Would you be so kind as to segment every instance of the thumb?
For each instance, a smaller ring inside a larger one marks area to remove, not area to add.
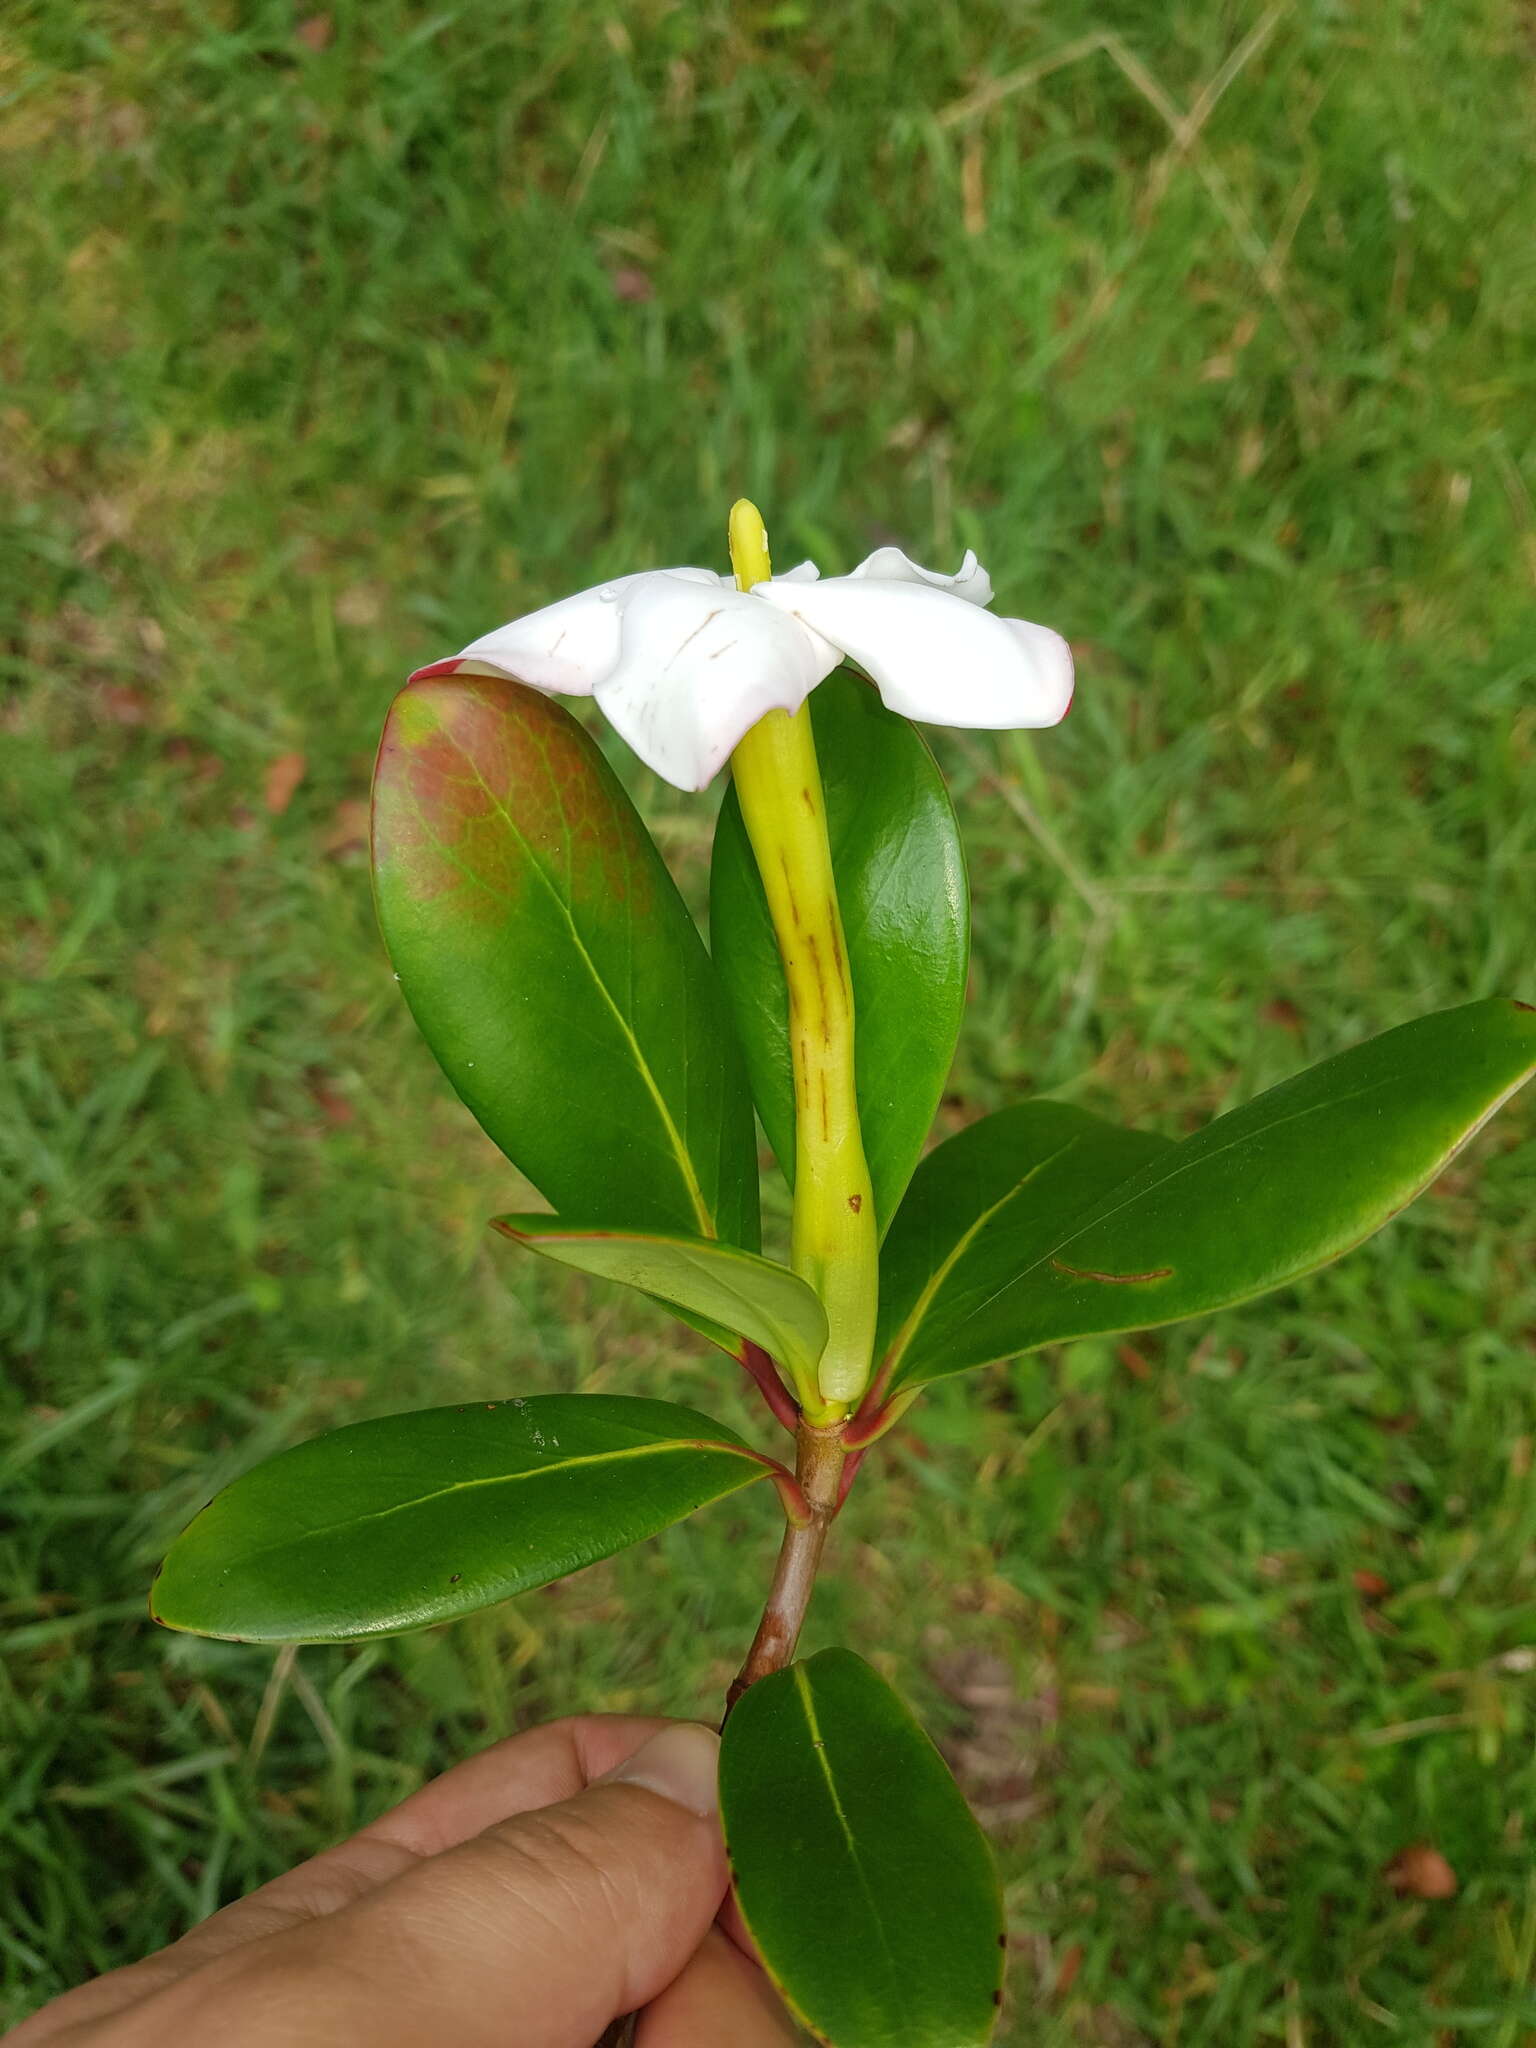
[[[340,1911],[224,1959],[219,1997],[225,2016],[249,2000],[266,2007],[268,2032],[257,2022],[231,2036],[239,2042],[302,2039],[309,2048],[345,2048],[364,2039],[374,2048],[482,2048],[589,2048],[612,2019],[649,2001],[678,1975],[703,1940],[725,1892],[727,1872],[716,1814],[717,1736],[700,1725],[675,1723],[654,1736],[609,1775],[568,1801],[517,1816],[423,1862]],[[302,2035],[281,2030],[302,2012]]]

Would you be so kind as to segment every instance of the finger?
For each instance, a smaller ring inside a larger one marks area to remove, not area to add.
[[[792,2048],[802,2038],[761,1970],[747,1959],[718,1927],[712,1929],[682,1973],[646,2009],[637,2031],[636,2048],[778,2048]]]
[[[120,2048],[186,2039],[262,2048],[437,2048],[446,2040],[470,2048],[589,2048],[616,2015],[645,2005],[677,1977],[700,1944],[724,1895],[726,1872],[715,1807],[718,1739],[694,1724],[673,1724],[578,1797],[501,1823],[422,1862],[331,1915],[239,1947],[135,2009]]]
[[[184,1964],[193,1966],[241,1942],[337,1911],[426,1858],[470,1839],[501,1820],[570,1798],[617,1766],[668,1723],[655,1718],[591,1716],[561,1720],[496,1745],[442,1775],[351,1838],[218,1913],[178,1944]]]
[[[238,1943],[334,1912],[428,1857],[468,1840],[502,1820],[568,1799],[615,1768],[669,1723],[656,1718],[589,1716],[557,1721],[496,1745],[442,1775],[352,1837],[213,1916],[178,1945],[195,1964]]]
[[[591,1716],[560,1720],[502,1741],[446,1772],[350,1838],[218,1912],[163,1952],[72,1991],[33,2018],[18,2047],[47,2043],[62,2028],[118,2012],[236,1946],[335,1911],[410,1868],[415,1862],[466,1840],[505,1818],[574,1796],[589,1782],[611,1771],[668,1723],[653,1717]]]
[[[470,1838],[500,1820],[572,1797],[590,1783],[609,1774],[670,1722],[657,1717],[592,1715],[559,1720],[492,1746],[440,1776],[362,1831],[363,1838],[381,1837],[408,1847],[420,1856],[433,1855]]]

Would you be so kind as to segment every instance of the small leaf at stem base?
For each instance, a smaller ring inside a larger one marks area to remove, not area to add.
[[[494,1218],[494,1227],[510,1239],[563,1264],[636,1288],[693,1319],[700,1318],[759,1346],[803,1384],[814,1389],[816,1368],[827,1340],[827,1316],[811,1287],[792,1271],[761,1256],[699,1237],[624,1229],[548,1215],[522,1214]]]

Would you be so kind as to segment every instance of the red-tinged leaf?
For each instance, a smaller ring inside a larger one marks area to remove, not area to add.
[[[550,698],[501,679],[456,674],[416,680],[398,696],[386,726],[375,779],[373,848],[379,918],[406,1000],[445,1073],[485,1130],[558,1210],[756,1246],[756,1156],[746,1076],[714,970],[693,922],[619,780],[582,726]]]

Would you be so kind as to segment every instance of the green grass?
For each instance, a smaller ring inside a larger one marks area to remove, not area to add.
[[[1041,1088],[1175,1132],[1304,1063],[1426,1008],[1531,985],[1536,942],[1536,410],[1529,9],[1512,0],[1277,6],[1074,0],[913,8],[344,0],[315,50],[278,0],[13,0],[0,27],[0,660],[4,660],[3,1329],[7,1436],[0,1514],[0,2016],[147,1949],[503,1731],[570,1708],[710,1709],[749,1634],[772,1541],[772,1500],[726,1504],[650,1546],[472,1622],[391,1644],[284,1657],[152,1632],[142,1595],[166,1540],[221,1480],[283,1442],[360,1415],[464,1396],[608,1387],[749,1413],[699,1342],[487,1237],[483,1220],[526,1194],[447,1094],[399,1002],[374,934],[357,824],[373,738],[399,676],[505,616],[619,569],[720,557],[726,503],[746,489],[765,506],[779,556],[841,568],[891,536],[944,567],[974,541],[1010,610],[1063,626],[1080,647],[1079,706],[1057,734],[938,739],[967,820],[977,912],[974,1002],[952,1083],[956,1116]],[[810,1634],[870,1651],[946,1741],[1003,1857],[1015,1938],[1012,2038],[1048,2045],[1536,2042],[1535,1123],[1518,1102],[1413,1212],[1334,1272],[1243,1312],[1124,1347],[1090,1343],[937,1388],[855,1492]],[[693,900],[702,895],[710,805],[634,780]],[[1415,1840],[1438,1844],[1461,1879],[1453,1901],[1398,1899],[1381,1866]],[[302,752],[307,770],[285,811],[264,801],[271,763]],[[1167,117],[1207,116],[1176,148]]]

